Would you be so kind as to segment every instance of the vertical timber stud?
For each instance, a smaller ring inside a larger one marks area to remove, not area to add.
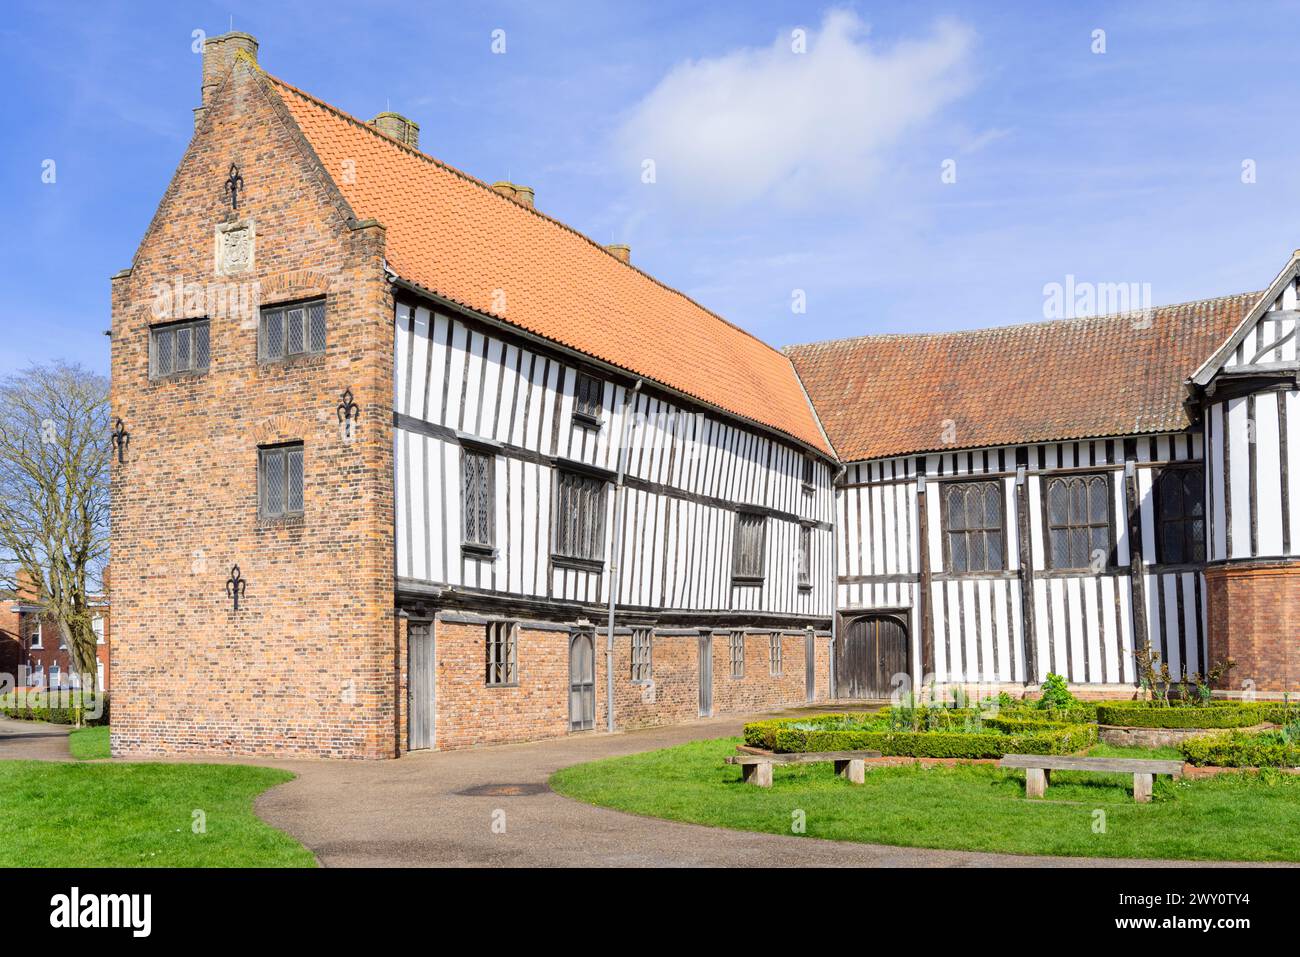
[[[625,505],[624,480],[628,451],[629,434],[632,417],[630,413],[633,397],[639,393],[643,381],[638,379],[632,388],[625,391],[622,413],[622,433],[618,455],[618,466],[614,491],[615,499],[614,506],[615,526],[609,566],[609,582],[606,650],[606,691],[607,731],[612,733],[615,729],[614,704],[615,681],[614,676],[614,648],[615,610],[618,593],[621,587],[621,574],[620,557],[623,545],[622,538]]]
[[[1034,587],[1033,558],[1030,529],[1028,477],[1028,447],[1023,446],[1016,449],[1016,472],[1015,485],[1019,566],[1019,576],[1021,588],[1022,640],[1025,668],[1024,681],[1025,685],[1037,683],[1039,679],[1036,657],[1037,646],[1034,613]]]
[[[831,553],[832,604],[831,609],[831,634],[828,658],[828,677],[827,700],[832,702],[837,696],[837,647],[839,631],[839,592],[838,545],[833,534]],[[833,494],[832,504],[834,517],[838,520],[839,512],[838,502],[834,500],[836,488],[840,496],[844,494],[843,482],[848,466],[842,464],[834,475],[831,482]]]
[[[1128,517],[1131,599],[1134,643],[1133,650],[1146,649],[1149,641],[1146,611],[1145,584],[1143,571],[1142,532],[1138,491],[1136,460],[1136,439],[1124,439],[1124,474],[1125,496]]]
[[[932,616],[930,610],[931,571],[929,550],[928,497],[924,457],[918,457],[917,462],[917,507],[919,592],[915,599],[921,634],[921,686],[918,690],[918,697],[935,674],[934,639]]]

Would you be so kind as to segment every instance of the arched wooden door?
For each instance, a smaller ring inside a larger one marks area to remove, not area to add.
[[[842,616],[836,644],[836,675],[837,697],[849,699],[888,699],[895,689],[893,679],[897,673],[910,674],[910,643],[906,627],[901,619],[894,615],[867,614]]]

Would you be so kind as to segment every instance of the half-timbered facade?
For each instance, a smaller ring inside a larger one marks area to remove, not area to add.
[[[1293,507],[1298,455],[1296,261],[1266,291],[1139,313],[942,335],[880,336],[775,350],[632,265],[627,246],[603,247],[538,210],[530,187],[479,181],[420,152],[418,126],[394,112],[363,122],[260,70],[255,39],[235,32],[208,40],[194,136],[130,267],[113,280],[113,413],[121,447],[113,473],[114,747],[117,754],[204,751],[370,757],[682,720],[841,698],[882,698],[902,689],[978,685],[1030,690],[1051,671],[1096,691],[1134,687],[1137,650],[1153,647],[1177,678],[1231,656],[1259,690],[1290,688],[1300,510]]]
[[[846,469],[837,487],[836,519],[838,692],[876,696],[907,688],[1032,686],[1054,672],[1099,694],[1131,688],[1139,678],[1136,652],[1149,648],[1176,681],[1235,662],[1224,689],[1278,692],[1293,686],[1291,655],[1297,520],[1293,513],[1296,435],[1295,259],[1267,291],[1114,316],[937,335],[867,337],[789,349]],[[872,414],[887,405],[890,419]]]

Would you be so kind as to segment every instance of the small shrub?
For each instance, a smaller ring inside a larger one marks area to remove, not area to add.
[[[1065,710],[1070,708],[1076,700],[1069,690],[1066,680],[1060,675],[1053,673],[1049,673],[1041,686],[1041,694],[1037,704],[1040,708],[1052,710]]]
[[[1037,701],[1027,701],[1019,703],[1013,708],[1000,710],[999,715],[1003,717],[1071,724],[1096,722],[1098,703],[1081,701],[1075,698],[1068,707],[1040,707]]]

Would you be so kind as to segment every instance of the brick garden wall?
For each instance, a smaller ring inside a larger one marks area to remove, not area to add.
[[[195,752],[384,758],[396,754],[392,540],[392,303],[383,268],[384,232],[378,224],[348,222],[351,214],[250,64],[237,63],[190,144],[129,271],[112,282],[112,412],[131,432],[127,462],[113,465],[112,520],[114,754]],[[258,364],[255,305],[326,296],[327,352],[289,362]],[[149,324],[186,315],[210,315],[211,361],[207,374],[149,380]],[[257,513],[257,446],[290,441],[304,442],[304,517],[264,522]],[[256,224],[253,269],[237,276],[215,274],[216,228],[234,218]],[[345,442],[335,410],[346,388],[362,410],[357,434]],[[252,299],[252,315],[203,295],[233,285]],[[240,612],[234,612],[224,586],[235,563],[248,584]],[[172,301],[159,317],[162,290],[190,283],[198,290],[198,304]],[[222,189],[231,163],[238,164],[244,182],[237,214]]]

